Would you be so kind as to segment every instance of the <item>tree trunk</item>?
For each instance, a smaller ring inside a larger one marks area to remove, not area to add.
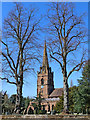
[[[19,72],[20,78],[17,84],[17,90],[16,103],[16,113],[20,113],[21,109],[22,95],[23,79],[23,55],[22,42],[19,44],[20,50],[20,63]]]
[[[20,84],[20,81],[17,86],[17,91],[16,100],[15,113],[19,114],[21,109],[21,105],[22,95],[22,84]]]
[[[63,85],[64,99],[64,107],[63,112],[65,113],[69,113],[69,97],[68,99],[69,95],[68,87],[68,83],[67,79],[68,81],[67,76],[66,63],[66,56],[63,63],[64,70],[63,73]],[[66,53],[67,52],[63,53],[66,54]]]
[[[63,79],[64,83],[63,81],[64,86],[63,84],[64,97],[64,108],[63,112],[66,113],[70,112],[69,111],[69,104],[68,106],[69,102],[68,98],[69,94],[68,89],[68,84],[65,76],[63,77],[64,81]]]

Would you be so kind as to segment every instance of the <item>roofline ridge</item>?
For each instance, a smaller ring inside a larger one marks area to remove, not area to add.
[[[62,88],[54,88],[57,89],[64,89]]]

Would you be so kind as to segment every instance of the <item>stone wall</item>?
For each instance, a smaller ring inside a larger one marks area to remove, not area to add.
[[[90,120],[90,116],[88,115],[23,115],[25,116],[21,115],[23,116],[19,115],[5,115],[7,116],[4,115],[2,116],[0,116],[0,120]]]

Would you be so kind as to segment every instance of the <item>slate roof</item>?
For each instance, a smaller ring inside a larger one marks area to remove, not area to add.
[[[49,96],[50,98],[55,97],[57,97],[62,96],[63,90],[63,88],[57,88],[53,90],[53,91]]]
[[[44,100],[49,101],[59,101],[61,99],[57,98],[47,98]]]

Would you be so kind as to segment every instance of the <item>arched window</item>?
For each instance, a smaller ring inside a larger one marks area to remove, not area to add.
[[[45,105],[43,105],[43,110],[45,110]]]
[[[50,110],[50,105],[48,103],[48,113]]]
[[[41,81],[41,85],[44,85],[44,79],[42,77]]]
[[[54,105],[52,105],[52,111],[54,109]]]
[[[41,88],[45,87],[43,86],[44,84],[44,79],[42,77],[41,82]]]

